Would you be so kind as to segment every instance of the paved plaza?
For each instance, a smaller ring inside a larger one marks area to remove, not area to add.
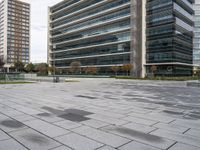
[[[81,82],[51,83],[38,83],[18,85],[0,85],[0,150],[94,150],[200,150],[200,88],[186,87],[186,82],[150,81],[118,80],[111,79],[77,79]]]

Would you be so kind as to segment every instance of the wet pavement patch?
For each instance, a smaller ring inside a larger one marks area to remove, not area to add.
[[[129,136],[138,138],[148,141],[152,142],[156,142],[158,143],[163,141],[163,139],[161,137],[149,134],[148,134],[134,130],[127,128],[117,127],[111,130],[114,130],[122,134],[129,135]]]
[[[12,128],[20,128],[24,126],[24,124],[18,121],[12,120],[3,120],[5,121],[1,121],[0,124],[7,127]]]
[[[87,111],[76,109],[65,109],[64,112],[67,113],[75,114],[84,116],[94,114],[92,113]]]
[[[29,135],[25,135],[24,138],[30,141],[41,145],[42,144],[47,144],[49,141],[47,139],[42,136],[37,135],[33,134],[27,134]]]
[[[39,113],[41,114],[37,114],[37,116],[48,117],[53,116],[49,113]]]
[[[52,113],[53,114],[54,114],[61,118],[72,121],[77,122],[85,121],[91,119],[86,117],[85,116],[93,114],[93,113],[87,111],[76,109],[70,109],[60,110],[49,107],[42,107],[42,109],[44,109]]]
[[[186,119],[199,120],[200,119],[200,115],[193,114],[189,114],[183,117]]]
[[[173,111],[169,110],[163,110],[164,113],[175,115],[184,115],[184,113],[180,112]]]
[[[42,109],[46,110],[53,114],[57,115],[61,115],[65,113],[63,112],[65,111],[57,109],[49,107],[44,106],[46,107],[42,107]]]
[[[98,98],[90,96],[80,95],[76,95],[76,97],[78,97],[90,99],[96,99]]]
[[[58,117],[68,120],[75,122],[80,122],[88,120],[90,120],[90,118],[85,117],[81,115],[69,113],[66,113],[68,114],[64,114],[59,116]]]

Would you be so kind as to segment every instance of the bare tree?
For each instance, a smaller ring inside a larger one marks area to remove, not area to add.
[[[70,66],[70,72],[74,74],[80,73],[81,71],[81,63],[79,61],[75,61],[71,63]]]
[[[133,65],[131,64],[125,64],[122,66],[122,70],[127,72],[127,76],[129,76],[131,69],[132,71]]]
[[[120,67],[118,66],[112,66],[111,69],[115,74],[116,77],[118,73],[118,72],[120,69]]]
[[[152,67],[151,65],[151,69],[150,67],[152,73],[153,73],[154,78],[157,71],[158,67],[154,65]]]
[[[98,73],[98,69],[95,67],[86,67],[85,69],[84,67],[84,71],[87,75],[88,74],[96,75]]]

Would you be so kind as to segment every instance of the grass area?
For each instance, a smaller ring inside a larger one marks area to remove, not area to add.
[[[139,78],[128,76],[117,76],[114,78],[119,79],[123,79],[138,80],[159,80],[174,81],[182,81],[195,80],[199,80],[200,78],[200,77],[195,76],[187,77],[159,77],[145,78]]]
[[[81,81],[75,80],[65,80],[65,82],[79,82]]]
[[[0,84],[30,84],[35,82],[26,82],[20,81],[16,81],[10,82],[12,81],[7,82],[3,81],[0,81]]]

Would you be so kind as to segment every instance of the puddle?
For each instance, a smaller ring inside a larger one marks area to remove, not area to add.
[[[24,126],[25,125],[21,123],[21,122],[13,120],[3,120],[5,121],[1,121],[0,124],[6,127],[13,128],[20,128]]]

